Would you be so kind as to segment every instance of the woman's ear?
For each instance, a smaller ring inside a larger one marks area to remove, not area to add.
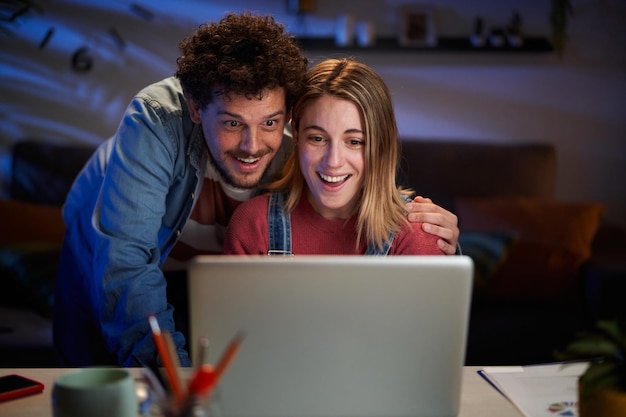
[[[201,124],[200,107],[193,99],[189,94],[185,92],[184,94],[190,114],[190,117],[194,123],[199,124]]]

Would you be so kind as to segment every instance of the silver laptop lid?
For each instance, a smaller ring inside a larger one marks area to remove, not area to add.
[[[237,332],[244,331],[245,338],[237,356],[227,371],[213,397],[214,405],[221,415],[228,417],[335,417],[457,416],[459,407],[462,369],[464,362],[473,268],[470,258],[463,256],[402,256],[388,257],[344,256],[302,256],[290,257],[207,256],[194,259],[189,266],[189,291],[192,359],[195,355],[195,343],[201,335],[210,339],[210,362],[215,363]]]

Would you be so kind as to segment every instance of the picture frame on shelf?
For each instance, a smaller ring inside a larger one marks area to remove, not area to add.
[[[431,6],[423,5],[404,5],[399,7],[398,12],[399,23],[398,44],[404,47],[435,47],[437,44],[437,39],[436,26],[434,16],[434,11]]]

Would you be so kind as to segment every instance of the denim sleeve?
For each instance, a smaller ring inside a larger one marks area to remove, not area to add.
[[[174,330],[173,307],[167,303],[166,282],[160,267],[161,250],[159,239],[166,207],[166,199],[175,171],[176,159],[182,145],[175,129],[168,125],[167,114],[159,109],[158,105],[138,96],[129,106],[117,132],[113,148],[92,221],[98,237],[95,251],[93,277],[102,281],[95,284],[99,318],[108,349],[116,353],[121,366],[137,366],[154,364],[157,357],[147,318],[150,313],[156,315],[162,330],[171,332],[183,367],[191,363],[184,348],[184,335]]]

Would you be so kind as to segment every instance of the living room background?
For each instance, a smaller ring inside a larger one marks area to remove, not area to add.
[[[595,201],[607,206],[606,218],[626,227],[626,197],[621,183],[626,177],[626,47],[626,4],[621,0],[571,0],[574,12],[569,25],[569,39],[562,57],[552,51],[535,53],[411,51],[351,50],[349,54],[369,64],[382,74],[392,90],[401,136],[413,140],[427,139],[501,143],[527,141],[555,143],[558,153],[557,198],[570,201]],[[91,1],[87,0],[23,1],[31,6],[21,14],[3,4],[0,40],[0,196],[6,196],[11,169],[10,153],[13,143],[29,138],[59,143],[82,143],[95,145],[113,133],[129,100],[141,87],[174,73],[179,41],[202,22],[219,19],[227,11],[251,10],[273,15],[297,36],[333,37],[338,15],[349,13],[358,21],[373,21],[378,37],[394,37],[399,23],[398,7],[402,4],[422,4],[411,0],[314,1],[314,12],[298,16],[287,9],[291,1],[279,0],[256,1],[142,0]],[[471,36],[477,17],[482,17],[485,29],[509,25],[514,13],[519,13],[523,35],[551,37],[550,0],[525,0],[481,1],[441,0],[430,4],[438,36]],[[313,63],[326,56],[341,54],[341,49],[307,51]]]

